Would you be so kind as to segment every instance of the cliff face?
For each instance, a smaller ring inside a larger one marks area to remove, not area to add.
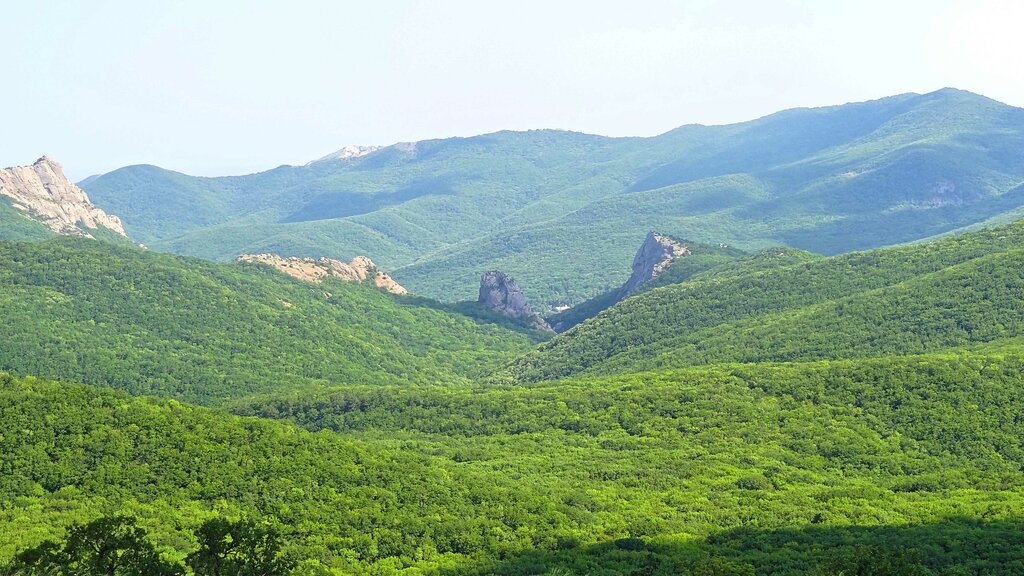
[[[486,272],[481,278],[478,299],[479,303],[508,317],[526,321],[529,325],[538,330],[551,331],[547,323],[537,314],[530,307],[521,289],[515,280],[503,272],[495,270]]]
[[[7,197],[15,208],[25,213],[27,217],[40,222],[59,234],[92,237],[87,229],[106,228],[122,236],[127,237],[120,219],[105,212],[91,203],[85,192],[65,177],[61,165],[45,155],[31,166],[16,167],[0,170],[0,195]]]
[[[671,264],[675,259],[689,254],[690,250],[686,245],[670,237],[650,232],[634,257],[631,276],[624,285],[620,288],[619,299],[625,298],[637,290],[641,284],[657,276]]]
[[[364,256],[358,256],[348,263],[328,258],[313,259],[309,258],[282,257],[274,254],[241,254],[236,261],[265,264],[302,281],[319,283],[330,276],[348,282],[363,282],[371,279],[377,287],[393,294],[407,294],[407,290],[395,281],[387,274],[379,270],[371,260]]]
[[[631,277],[619,288],[608,292],[585,302],[572,309],[549,317],[548,320],[555,332],[562,332],[614,305],[638,291],[644,283],[660,275],[677,259],[691,254],[691,248],[686,244],[667,236],[650,231],[633,258]]]

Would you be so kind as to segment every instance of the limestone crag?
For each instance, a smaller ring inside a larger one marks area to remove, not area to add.
[[[523,320],[533,328],[545,331],[551,331],[550,327],[529,305],[524,294],[516,281],[504,272],[495,270],[486,272],[481,278],[479,290],[478,302],[488,308],[498,312],[507,317]]]
[[[663,271],[675,260],[690,253],[690,248],[683,243],[668,236],[650,232],[634,257],[631,276],[619,290],[619,299],[625,298],[634,292],[645,282],[657,276]]]
[[[313,259],[309,258],[284,257],[274,254],[242,254],[235,259],[240,262],[258,263],[272,267],[295,278],[308,282],[319,283],[330,277],[336,278],[347,282],[363,282],[371,279],[377,287],[393,294],[408,294],[407,290],[385,273],[379,270],[369,257],[358,256],[348,263],[328,258]]]
[[[24,212],[26,216],[43,224],[55,232],[61,234],[92,237],[88,229],[106,228],[122,236],[127,237],[120,219],[105,212],[91,203],[85,192],[66,178],[60,164],[44,155],[31,166],[14,167],[0,170],[0,196],[7,197],[15,208]]]

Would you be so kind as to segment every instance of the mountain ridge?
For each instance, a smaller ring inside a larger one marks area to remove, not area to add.
[[[748,251],[783,245],[828,254],[908,242],[997,218],[1024,206],[1024,169],[1017,160],[1024,152],[1024,111],[965,91],[946,89],[926,94],[908,94],[852,104],[787,110],[738,124],[683,126],[652,137],[608,137],[556,130],[502,131],[472,137],[418,141],[413,152],[396,144],[356,158],[297,167],[284,166],[249,176],[195,178],[154,168],[123,168],[83,183],[99,204],[124,217],[130,233],[157,249],[226,261],[244,252],[273,252],[288,256],[348,259],[363,253],[393,273],[397,280],[415,292],[448,301],[469,300],[480,273],[493,268],[508,271],[548,309],[575,304],[624,282],[632,250],[650,229],[704,243],[726,243]],[[145,202],[159,196],[162,207]]]

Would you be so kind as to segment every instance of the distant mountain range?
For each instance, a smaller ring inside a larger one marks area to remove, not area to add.
[[[753,250],[781,244],[826,255],[909,242],[964,229],[1012,220],[1024,213],[1024,111],[963,90],[945,89],[927,94],[906,94],[869,102],[822,108],[789,110],[748,122],[722,126],[687,125],[652,138],[613,138],[550,130],[511,132],[400,144],[379,149],[351,147],[302,167],[285,166],[253,175],[215,178],[194,177],[153,166],[130,166],[80,182],[97,206],[121,218],[130,237],[155,249],[225,261],[247,252],[344,259],[366,254],[414,293],[450,301],[472,299],[484,270],[500,269],[514,275],[537,307],[574,304],[624,283],[634,251],[652,229],[693,241]]]

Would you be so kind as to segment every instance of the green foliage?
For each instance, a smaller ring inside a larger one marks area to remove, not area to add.
[[[69,530],[65,543],[61,545],[48,541],[18,554],[5,573],[10,575],[97,576],[175,576],[183,574],[183,570],[171,563],[162,560],[153,545],[146,540],[146,533],[127,517],[99,518],[83,526],[74,526]]]
[[[608,374],[725,362],[798,361],[919,353],[952,347],[1003,341],[1024,335],[1024,303],[1019,296],[1024,288],[1024,222],[913,246],[849,254],[775,267],[748,266],[751,261],[741,259],[693,276],[688,281],[638,294],[541,346],[538,350],[515,361],[506,373],[518,381],[535,381],[577,374]]]
[[[345,383],[463,382],[486,371],[531,345],[527,336],[388,294],[367,286],[336,282],[314,285],[295,280],[262,266],[215,264],[92,241],[63,238],[41,243],[0,243],[0,369],[116,387],[140,394],[155,394],[208,404],[265,390]]]
[[[9,200],[5,197],[0,197],[0,240],[43,240],[51,237],[55,234],[43,225],[28,218],[21,212],[10,205]]]
[[[331,282],[310,286],[259,266],[220,265],[96,242],[61,238],[36,244],[0,243],[0,366],[100,384],[100,388],[0,373],[0,561],[11,574],[25,574],[566,575],[1018,575],[1024,567],[1024,222],[925,244],[825,258],[786,248],[748,254],[714,248],[677,263],[658,281],[483,379],[539,337],[474,307],[390,296],[367,286]],[[463,156],[442,143],[421,143],[415,160],[394,150],[359,160],[366,170],[388,164],[396,187],[405,164],[441,162],[436,186],[375,200],[356,187],[351,207],[324,182],[316,205],[328,211],[374,208],[376,201],[439,202],[458,192],[461,161],[504,146],[524,150],[538,137],[556,149],[563,135],[549,133],[460,140]],[[711,155],[698,165],[670,164],[632,179],[631,194],[658,193],[647,186],[687,187],[694,170],[735,171],[736,161]],[[828,138],[787,141],[770,120],[764,128],[781,138],[773,147],[740,146],[745,160],[783,178],[773,167],[794,154],[827,148]],[[833,127],[845,137],[874,130],[871,106]],[[536,161],[537,177],[566,161],[567,154]],[[909,97],[887,103],[912,115],[923,113]],[[602,140],[578,136],[588,154],[604,154]],[[308,169],[276,170],[282,189]],[[678,142],[712,129],[695,127],[670,136]],[[489,170],[515,172],[529,167],[525,161]],[[329,181],[337,167],[313,165]],[[973,121],[944,117],[944,129]],[[718,187],[750,176],[716,177]],[[715,207],[712,195],[687,207]],[[889,126],[888,137],[904,138],[905,129]],[[621,161],[625,148],[604,160]]]
[[[195,178],[149,166],[127,167],[82,183],[96,204],[123,218],[132,236],[157,249],[226,261],[241,252],[277,252],[289,255],[346,258],[365,253],[416,293],[449,301],[470,300],[481,271],[500,268],[517,278],[536,306],[579,303],[623,283],[634,251],[651,229],[702,242],[722,242],[752,250],[782,244],[828,254],[911,241],[1019,213],[1023,202],[1024,111],[955,89],[826,108],[791,110],[749,122],[724,126],[685,126],[653,138],[609,138],[557,131],[502,132],[474,137],[417,142],[414,148],[396,146],[349,161],[327,160],[300,167],[285,166],[245,177]]]
[[[271,526],[262,526],[250,520],[231,521],[221,518],[214,518],[205,522],[196,532],[200,548],[188,556],[186,562],[196,575],[224,576],[255,576],[289,574],[297,562],[281,555],[281,538],[277,529]]]
[[[524,574],[563,569],[573,574],[655,573],[788,574],[802,573],[861,544],[927,552],[930,569],[961,566],[1008,575],[1022,565],[1021,546],[1007,547],[1024,533],[1012,525],[1024,503],[1024,361],[1006,351],[995,356],[966,353],[796,364],[729,365],[512,387],[359,386],[249,400],[234,407],[237,413],[289,420],[312,430],[165,401],[132,398],[113,391],[27,379],[0,378],[0,453],[4,453],[0,498],[11,505],[0,512],[0,559],[58,536],[63,525],[103,514],[135,514],[164,558],[183,562],[205,546],[216,552],[224,524],[207,524],[212,537],[202,536],[207,519],[244,516],[280,527],[280,558],[297,560],[296,569],[374,574],[410,568],[454,574]],[[935,525],[935,532],[857,531],[856,526]],[[946,519],[963,516],[986,519],[987,524],[945,527]],[[951,538],[966,543],[953,549],[931,544]]]
[[[642,293],[658,287],[681,283],[693,279],[722,279],[728,277],[741,277],[768,270],[795,264],[811,262],[822,257],[803,251],[780,247],[765,249],[749,255],[733,248],[682,241],[690,248],[691,253],[674,261],[657,276],[643,283],[636,289],[635,293]],[[620,287],[609,291],[571,308],[547,317],[549,324],[559,332],[563,332],[620,302],[624,296]]]
[[[514,478],[521,487],[539,488],[551,502],[565,502],[605,529],[600,539],[642,539],[675,534],[707,535],[710,541],[689,551],[670,551],[657,558],[658,573],[669,573],[690,554],[738,554],[764,574],[799,574],[834,557],[823,552],[849,550],[858,544],[917,549],[923,540],[955,537],[895,530],[878,539],[869,531],[847,530],[848,526],[929,522],[958,514],[964,505],[989,517],[1015,521],[1024,489],[1022,427],[1024,420],[1024,364],[1018,356],[982,356],[958,354],[801,364],[722,365],[677,371],[519,386],[462,389],[352,388],[252,401],[235,407],[238,413],[290,419],[306,427],[444,456],[464,468]],[[555,554],[539,564],[567,562],[571,573],[616,573],[612,551],[606,551],[584,569],[571,554]],[[996,560],[970,559],[963,549],[933,553],[932,565],[1000,565]],[[790,536],[747,534],[713,536],[740,525]],[[828,546],[823,534],[795,537],[792,531],[830,526]],[[1008,566],[1024,558],[1012,548],[999,547]],[[1014,530],[1006,526],[984,536],[997,541]],[[587,544],[596,536],[576,528],[575,537]],[[510,568],[490,567],[497,573],[529,573]]]

